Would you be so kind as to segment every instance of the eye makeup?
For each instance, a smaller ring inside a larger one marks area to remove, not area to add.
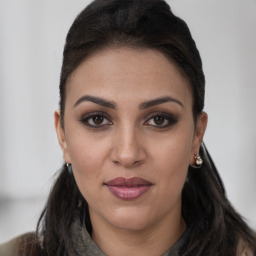
[[[91,112],[87,114],[82,116],[79,121],[84,125],[90,128],[97,129],[102,128],[106,128],[111,125],[113,124],[108,115],[104,112]]]
[[[110,126],[114,124],[110,117],[106,112],[98,111],[94,111],[82,116],[79,120],[82,124],[89,128],[94,129],[106,129]],[[150,114],[146,115],[146,120],[143,124],[144,126],[148,126],[157,129],[161,129],[168,128],[172,126],[178,122],[178,117],[172,114],[171,114],[164,112],[151,112]]]
[[[155,128],[161,129],[170,127],[178,122],[178,118],[175,115],[163,112],[155,112],[150,114],[151,115],[144,124],[145,125],[149,126],[153,126]]]

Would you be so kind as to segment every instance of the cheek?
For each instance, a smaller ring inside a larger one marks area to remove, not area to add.
[[[89,170],[91,165],[97,166],[105,152],[107,144],[103,142],[105,141],[103,136],[97,136],[97,132],[88,131],[87,128],[82,125],[74,118],[70,117],[71,121],[67,124],[66,131],[66,137],[67,145],[72,165],[79,167],[86,166],[85,170]]]
[[[88,203],[91,202],[91,199],[101,188],[103,181],[101,169],[102,165],[100,163],[100,159],[99,157],[101,153],[93,147],[88,147],[88,149],[82,150],[77,152],[76,155],[74,151],[74,157],[72,157],[72,165],[74,177],[76,181],[78,187],[81,193]]]
[[[155,161],[157,170],[157,176],[158,182],[163,188],[163,190],[170,191],[168,190],[176,191],[180,191],[183,186],[187,173],[188,169],[189,155],[190,157],[189,150],[186,148],[168,147],[168,152],[166,147],[164,152],[164,147],[163,146],[162,154],[156,155],[156,159]]]
[[[152,137],[152,141],[151,148],[155,150],[152,151],[152,156],[156,156],[155,159],[158,162],[172,166],[179,166],[181,167],[188,166],[190,158],[193,142],[193,129],[192,125],[187,125],[187,127],[183,125],[179,125],[167,135],[162,138],[156,136]]]
[[[174,191],[180,191],[182,188],[185,181],[190,160],[193,138],[193,129],[177,127],[177,129],[171,132],[170,135],[165,138],[165,140],[161,139],[161,143],[153,142],[155,146],[153,151],[151,152],[152,162],[157,173],[156,177],[161,185],[167,191],[171,190]]]
[[[97,136],[93,136],[88,134],[83,131],[79,133],[76,129],[76,133],[70,134],[68,141],[68,147],[73,170],[74,175],[78,186],[82,194],[86,197],[89,191],[92,191],[92,193],[98,189],[102,184],[104,180],[103,177],[103,169],[104,163],[106,159],[109,145],[106,140],[102,139],[97,139]]]

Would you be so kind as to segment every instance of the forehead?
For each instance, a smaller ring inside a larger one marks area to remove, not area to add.
[[[188,80],[182,73],[175,63],[166,57],[165,55],[158,51],[150,49],[141,49],[123,48],[112,48],[104,49],[94,54],[82,62],[70,77],[68,84],[67,97],[73,100],[85,94],[90,94],[115,99],[146,100],[150,98],[154,98],[168,94],[173,97],[177,97],[185,103],[191,105],[192,99],[192,93],[191,86]]]

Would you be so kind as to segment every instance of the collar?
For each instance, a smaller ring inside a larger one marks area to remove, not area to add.
[[[82,256],[86,255],[95,256],[108,256],[104,253],[103,253],[96,243],[91,239],[90,235],[86,229],[85,224],[81,222],[80,218],[81,217],[77,216],[74,221],[71,228],[72,236],[71,246],[68,247],[70,248],[67,255],[74,256]],[[188,241],[190,236],[191,230],[190,226],[183,234],[175,244],[166,252],[161,256],[178,256],[181,250]]]

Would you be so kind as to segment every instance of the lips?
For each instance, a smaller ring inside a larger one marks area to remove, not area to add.
[[[152,185],[152,183],[144,179],[137,177],[127,178],[119,177],[105,183],[105,184],[111,193],[118,198],[124,200],[132,200],[138,198],[144,194],[149,190]]]

